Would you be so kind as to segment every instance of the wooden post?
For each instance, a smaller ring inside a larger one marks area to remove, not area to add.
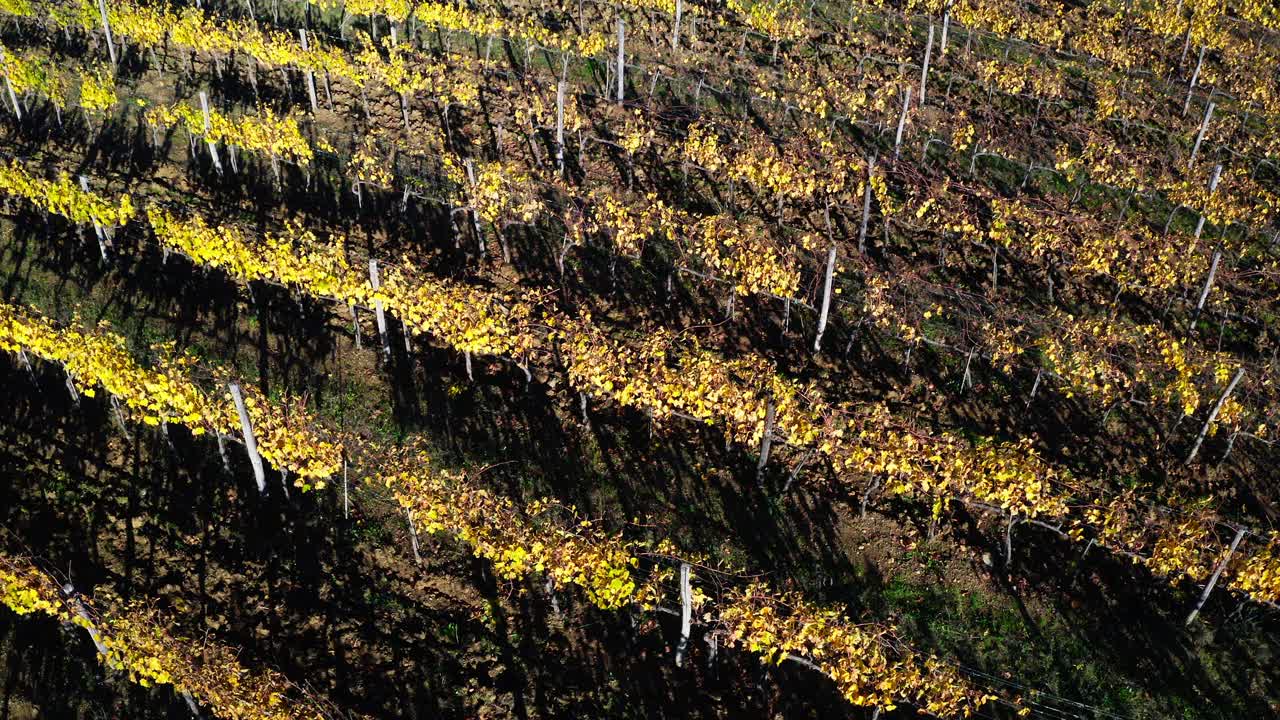
[[[217,154],[216,143],[208,137],[211,127],[211,121],[207,95],[204,91],[200,91],[199,94],[203,118],[203,125],[205,136],[205,140],[217,172],[221,175],[223,171],[218,153]]]
[[[620,105],[624,101],[625,87],[625,23],[620,16],[618,22],[617,72],[617,101]]]
[[[682,0],[676,0],[675,7],[675,13],[673,26],[672,43],[673,49],[678,49],[679,45],[680,28],[682,16]]]
[[[762,482],[764,470],[768,462],[770,453],[773,436],[776,412],[776,404],[774,400],[770,399],[767,406],[764,427],[761,442],[757,468],[757,483]]]
[[[1201,125],[1196,137],[1188,165],[1188,169],[1194,165],[1194,161],[1199,149],[1211,118],[1215,107],[1214,103],[1211,100],[1207,105],[1205,114]]]
[[[1187,617],[1183,625],[1189,626],[1196,618],[1209,597],[1221,575],[1241,541],[1246,531],[1243,527],[1238,530],[1225,555],[1216,568],[1205,587],[1196,604]]]
[[[829,248],[825,274],[823,298],[814,345],[814,353],[820,352],[822,336],[825,331],[830,307],[835,263],[837,249],[834,243]]]
[[[308,67],[305,72],[311,107],[313,112],[316,112],[318,108],[317,95],[314,76],[314,72]],[[302,49],[305,53],[309,51],[309,45],[308,36],[305,28],[298,28]]]
[[[1196,87],[1204,58],[1206,46],[1202,45],[1199,55],[1198,61],[1190,81],[1182,112],[1183,117],[1188,112],[1194,88]]]
[[[98,6],[107,44],[108,46],[110,59],[113,66],[117,65],[117,59],[108,17],[108,13],[105,0],[98,0]]]
[[[261,457],[258,452],[256,440],[240,386],[235,382],[231,382],[228,386],[238,413],[248,456],[253,468],[257,485],[261,494],[266,492],[265,474]]]
[[[1229,384],[1216,403],[1201,429],[1190,453],[1183,464],[1188,466],[1195,458],[1212,423],[1216,418],[1223,405],[1243,376],[1244,370],[1242,366],[1236,372]]]
[[[902,109],[896,132],[895,141],[894,158],[897,159],[899,154],[905,123],[913,88],[908,86],[906,90]]]
[[[390,357],[390,347],[385,314],[381,298],[375,298],[375,312],[378,329],[382,343],[383,351],[386,357]],[[377,259],[369,259],[369,275],[371,287],[376,293],[380,288],[380,283]]]
[[[692,598],[690,580],[690,565],[686,562],[682,562],[679,575],[681,603],[681,632],[679,641],[677,645],[675,662],[677,667],[682,667],[686,656],[691,626]]]
[[[931,21],[928,30],[928,36],[923,63],[920,87],[921,87],[919,101],[919,103],[922,107],[926,98],[926,87],[931,57],[931,52],[934,39],[934,26]]]

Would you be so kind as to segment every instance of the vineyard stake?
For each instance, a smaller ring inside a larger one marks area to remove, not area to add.
[[[672,43],[673,49],[678,49],[679,45],[680,27],[682,15],[682,0],[676,0],[675,5],[675,13],[673,26]]]
[[[683,666],[687,650],[690,632],[692,607],[692,597],[690,583],[690,565],[686,562],[682,562],[679,573],[681,604],[681,625],[680,638],[676,650],[675,663],[678,668]]]
[[[1200,296],[1190,325],[1193,327],[1198,319],[1202,311],[1212,287],[1219,264],[1221,256],[1221,244],[1214,251],[1211,262],[1211,266]]]
[[[471,198],[470,214],[472,218],[474,230],[477,236],[479,252],[481,258],[486,258],[486,246],[482,230],[479,219],[478,211],[475,206],[474,197]],[[474,196],[474,189],[477,183],[475,178],[474,165],[471,159],[469,157],[463,161],[468,178],[469,184],[472,190],[472,196]]]
[[[355,343],[357,350],[361,349],[362,345],[361,340],[361,332],[357,312],[354,304],[349,304],[348,307],[352,318]]]
[[[108,256],[106,246],[106,241],[104,229],[96,218],[92,218],[92,222],[100,249],[100,251],[103,261],[108,261]],[[79,175],[79,181],[82,191],[86,194],[90,194],[87,177],[83,175]]]
[[[199,94],[203,118],[203,124],[205,139],[212,160],[219,175],[223,175],[223,169],[217,151],[215,142],[208,137],[211,129],[211,121],[207,95],[204,91],[200,91]]]
[[[1005,556],[1005,568],[1012,568],[1012,536],[1014,527],[1019,521],[1016,514],[1011,514],[1007,523],[1004,542]]]
[[[98,652],[105,656],[109,656],[109,650],[102,640],[85,607],[77,595],[73,585],[68,582],[62,589],[68,600],[68,605],[73,609],[75,613],[84,623],[83,627],[88,633]]]
[[[228,386],[237,410],[243,433],[247,452],[253,468],[257,485],[260,493],[266,493],[265,474],[261,457],[258,451],[256,440],[240,387],[237,382],[230,382]]]
[[[931,54],[934,38],[934,24],[931,22],[928,29],[928,36],[923,63],[920,86],[920,92],[919,103],[922,107],[926,98],[926,85],[930,66]]]
[[[1222,171],[1222,164],[1217,164],[1214,169],[1208,187],[1210,197],[1216,192],[1216,188],[1219,183]],[[1206,220],[1206,215],[1202,212],[1199,217],[1194,235],[1195,239],[1199,240]],[[1167,232],[1168,224],[1166,224],[1166,234]]]
[[[557,85],[556,108],[556,141],[557,147],[556,160],[558,172],[563,176],[564,170],[564,105],[566,85],[565,80],[560,80]]]
[[[766,413],[757,466],[757,484],[762,483],[764,471],[769,459],[773,437],[776,412],[776,402],[771,398],[767,405]]]
[[[945,56],[947,45],[949,22],[949,9],[943,11],[944,13],[939,48],[940,54]]]
[[[4,74],[4,80],[8,95],[18,120],[22,120],[22,111],[10,80],[8,72]],[[3,48],[0,48],[0,64],[6,60]]]
[[[412,515],[408,509],[405,510],[410,534],[412,551],[417,565],[422,566],[423,562],[419,549],[419,543],[418,536]]]
[[[116,419],[126,440],[132,440],[126,423],[124,414],[117,396],[113,394],[110,397],[110,401]]]
[[[108,16],[105,0],[98,0],[98,6],[111,61],[113,66],[117,65],[117,58]]]
[[[553,613],[558,619],[561,615],[561,610],[555,590],[554,576],[548,574],[544,586],[544,590],[547,594],[552,606]]]
[[[1196,137],[1191,155],[1188,164],[1188,168],[1192,167],[1204,136],[1214,111],[1215,105],[1211,100],[1207,105],[1205,114],[1201,125]]]
[[[1201,429],[1191,450],[1183,465],[1189,465],[1195,458],[1212,423],[1244,374],[1244,368],[1240,367],[1236,372],[1232,379],[1216,403]]]
[[[225,471],[229,474],[232,472],[229,459],[226,452],[225,439],[222,433],[215,431],[219,453]]]
[[[1212,592],[1225,568],[1241,541],[1245,533],[1245,528],[1239,528],[1224,557],[1218,564],[1194,607],[1186,618],[1184,625],[1189,627],[1196,618]]]
[[[65,385],[74,404],[78,407],[79,405],[79,393],[75,386],[72,375],[64,364]]]
[[[858,245],[860,254],[865,254],[865,241],[869,218],[872,195],[872,185],[871,181],[873,174],[876,161],[876,156],[872,155],[868,160],[867,169],[867,180],[864,187],[862,215],[859,233],[859,241]]]
[[[913,87],[908,86],[905,93],[903,105],[900,117],[897,126],[894,151],[894,160],[898,158],[907,114],[911,99]]]
[[[105,658],[110,656],[110,652],[102,639],[84,605],[72,584],[68,583],[61,588],[68,604],[82,622],[82,626],[89,635],[98,652]],[[184,690],[179,692],[194,716],[198,718],[200,715],[198,706],[190,692]]]
[[[834,243],[829,248],[825,274],[823,298],[814,345],[814,353],[820,352],[822,336],[826,328],[831,301],[833,278],[837,249]]]
[[[311,107],[313,113],[318,110],[317,95],[314,76],[314,72],[308,68],[305,72]],[[303,52],[309,52],[309,44],[307,32],[305,28],[299,28],[298,31]]]
[[[1183,117],[1187,114],[1195,87],[1196,87],[1204,58],[1206,46],[1202,45],[1199,54],[1198,61],[1189,84],[1182,112]]]
[[[390,358],[391,352],[387,329],[386,317],[381,297],[375,297],[375,311],[378,329],[380,336],[385,357]],[[378,264],[376,259],[369,259],[369,272],[370,284],[375,293],[380,289]]]
[[[625,43],[625,24],[621,17],[618,20],[618,39],[617,58],[616,62],[617,66],[617,101],[620,105],[624,102],[625,86],[625,61],[624,57]]]

